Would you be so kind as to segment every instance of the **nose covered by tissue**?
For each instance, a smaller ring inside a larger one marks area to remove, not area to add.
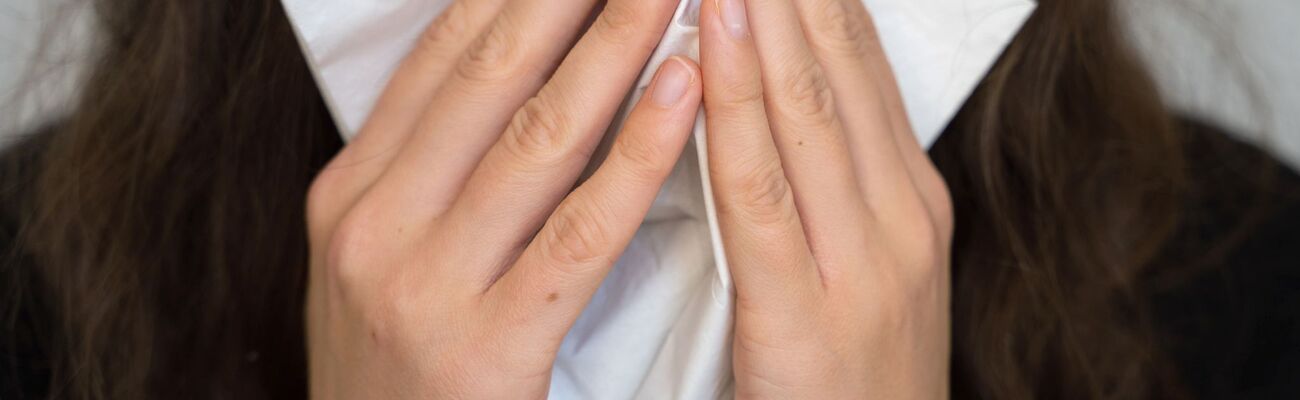
[[[731,398],[731,341],[733,290],[716,222],[709,179],[702,118],[696,125],[694,135],[637,234],[562,343],[553,371],[550,398],[579,398],[696,399]],[[912,126],[922,146],[931,145],[1035,7],[1033,0],[862,0],[873,15],[884,48],[895,71]],[[325,98],[345,139],[353,136],[364,121],[391,74],[424,29],[453,0],[282,0]],[[626,117],[627,110],[644,92],[660,63],[675,54],[698,58],[698,10],[701,0],[682,0],[662,40],[613,123],[589,170],[595,165]]]

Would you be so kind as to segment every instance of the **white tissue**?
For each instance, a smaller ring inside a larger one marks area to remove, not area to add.
[[[550,397],[560,399],[703,399],[732,397],[730,355],[733,292],[718,233],[708,178],[703,123],[697,123],[695,134],[633,241],[565,339],[554,367]],[[874,17],[885,50],[893,66],[915,133],[923,146],[931,145],[1035,7],[1033,0],[863,0]],[[283,0],[325,98],[345,138],[351,138],[361,126],[391,74],[423,29],[452,0]],[[661,61],[672,55],[698,56],[697,0],[684,0],[627,102],[637,100]],[[625,115],[618,115],[609,132],[617,132]]]

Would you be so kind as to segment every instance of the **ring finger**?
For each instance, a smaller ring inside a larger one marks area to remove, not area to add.
[[[925,204],[916,188],[914,175],[924,159],[904,115],[895,115],[894,110],[901,111],[901,101],[891,102],[890,95],[896,95],[897,90],[890,90],[883,83],[892,79],[885,56],[879,45],[871,17],[859,0],[797,0],[797,5],[808,30],[808,40],[818,61],[823,67],[835,98],[839,101],[836,105],[858,173],[858,178],[869,207],[879,215],[914,215],[918,212],[925,212]],[[905,157],[902,149],[915,153],[913,157]]]

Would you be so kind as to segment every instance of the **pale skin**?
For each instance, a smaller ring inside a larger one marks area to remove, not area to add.
[[[943,182],[912,134],[892,75],[867,12],[858,0],[705,0],[701,12],[701,64],[677,57],[664,63],[596,173],[579,184],[580,173],[665,28],[679,0],[609,0],[588,32],[581,29],[598,1],[459,0],[432,25],[395,74],[361,132],[316,179],[308,199],[308,225],[312,252],[307,314],[312,396],[323,399],[382,398],[545,398],[559,343],[632,237],[683,148],[700,105],[705,106],[711,171],[725,248],[737,289],[733,367],[738,398],[944,398],[948,392],[950,199]]]

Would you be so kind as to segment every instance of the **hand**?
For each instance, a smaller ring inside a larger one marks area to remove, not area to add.
[[[570,192],[626,94],[661,37],[677,2],[663,1],[609,0],[586,34],[568,51],[598,1],[558,1],[459,0],[432,26],[397,71],[360,134],[315,180],[307,203],[311,262],[307,312],[312,396],[318,398],[543,398],[547,394],[552,365],[562,339],[633,235],[682,150],[701,101],[699,68],[683,58],[666,61],[648,92],[632,112],[607,159],[589,180]]]
[[[952,209],[945,185],[912,134],[888,63],[876,39],[868,13],[858,0],[748,0],[714,0],[702,6],[701,52],[711,174],[725,248],[737,290],[734,366],[738,397],[795,399],[902,398],[946,398],[948,391],[949,326],[949,252],[952,230]]]

